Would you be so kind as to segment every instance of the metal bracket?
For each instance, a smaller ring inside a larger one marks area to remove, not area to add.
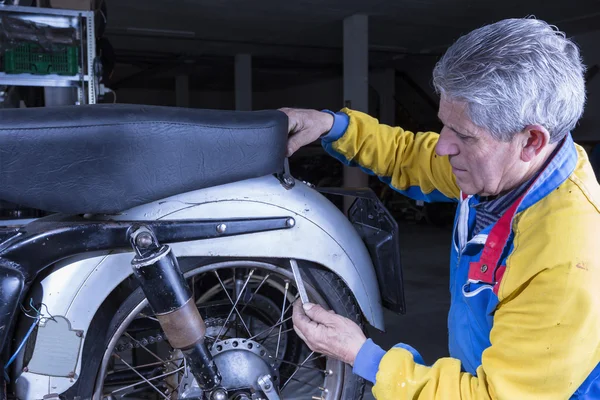
[[[258,378],[257,382],[263,392],[268,400],[281,400],[275,389],[270,375],[265,375]]]
[[[86,252],[119,249],[123,248],[131,249],[132,245],[130,235],[135,232],[135,242],[139,240],[141,245],[150,244],[148,248],[141,247],[141,254],[155,248],[150,242],[171,243],[207,239],[294,228],[296,222],[293,217],[270,217],[246,219],[227,219],[144,221],[117,221],[89,220],[77,217],[57,215],[37,220],[16,230],[11,230],[6,234],[15,236],[0,243],[0,258],[6,258],[20,265],[19,270],[27,277],[40,271],[49,265],[63,258]],[[138,231],[144,225],[150,232],[142,230]],[[5,237],[0,229],[0,241]],[[36,253],[36,258],[30,255]]]
[[[153,252],[160,247],[158,243],[159,243],[157,238],[153,231],[149,229],[145,226],[132,226],[129,230],[128,236],[132,247],[140,258],[146,257],[149,253]]]
[[[289,190],[295,186],[295,180],[291,174],[290,171],[289,163],[289,159],[285,157],[284,164],[284,168],[283,172],[276,174],[276,176],[281,183],[284,188]]]

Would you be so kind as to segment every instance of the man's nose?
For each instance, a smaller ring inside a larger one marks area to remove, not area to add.
[[[458,154],[459,150],[458,146],[454,140],[451,133],[445,126],[440,133],[440,135],[435,149],[437,156],[453,156]]]

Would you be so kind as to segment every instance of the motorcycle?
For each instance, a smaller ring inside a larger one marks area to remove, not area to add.
[[[0,347],[2,354],[1,398],[32,399],[192,399],[222,400],[325,399],[361,399],[365,384],[345,363],[311,352],[292,330],[292,305],[304,287],[310,300],[357,322],[383,330],[383,306],[402,313],[405,308],[398,243],[398,225],[370,190],[325,189],[295,180],[286,166],[287,116],[276,110],[240,112],[129,105],[97,105],[0,110],[0,199],[50,213],[30,221],[4,221],[0,230]],[[332,195],[353,195],[356,199],[347,217],[325,197]]]

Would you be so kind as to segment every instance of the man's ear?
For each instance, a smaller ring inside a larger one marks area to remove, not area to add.
[[[521,133],[524,137],[523,146],[521,152],[521,160],[525,162],[531,162],[550,142],[550,134],[543,126],[537,125],[528,125]]]

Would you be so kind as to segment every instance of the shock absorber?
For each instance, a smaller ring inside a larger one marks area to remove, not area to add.
[[[180,269],[176,258],[168,245],[160,245],[152,231],[146,227],[141,226],[131,230],[129,238],[136,255],[132,261],[133,272],[139,282],[144,293],[170,344],[173,348],[181,350],[193,375],[202,389],[210,391],[218,387],[221,382],[221,376],[205,343],[206,326],[197,308],[190,289]]]

